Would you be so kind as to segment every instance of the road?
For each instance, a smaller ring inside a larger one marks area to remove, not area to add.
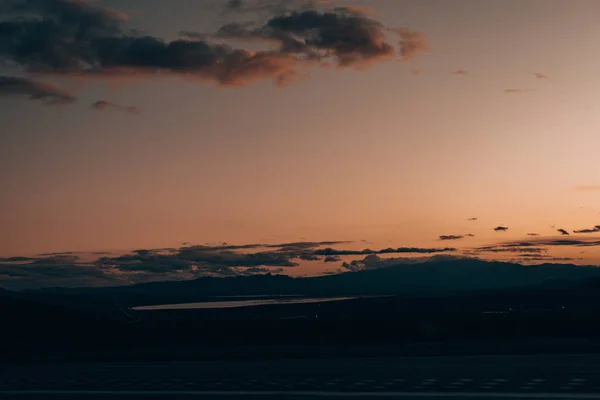
[[[600,355],[437,357],[365,359],[303,359],[293,360],[149,363],[43,364],[33,365],[0,365],[0,397],[18,399],[100,398],[104,399],[211,398],[224,400],[246,398],[292,399],[349,398],[366,399],[389,398],[426,399],[439,398],[452,399],[515,398],[600,399]]]

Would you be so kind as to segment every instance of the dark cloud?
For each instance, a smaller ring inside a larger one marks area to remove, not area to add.
[[[323,256],[340,255],[354,255],[377,254],[411,253],[427,254],[456,251],[456,248],[426,248],[404,247],[398,248],[390,248],[378,250],[365,249],[363,250],[339,250],[331,248],[319,249],[315,250],[314,254]]]
[[[77,101],[77,98],[70,92],[55,84],[35,81],[27,78],[7,76],[0,76],[0,96],[8,96],[23,97],[34,101],[38,101],[46,105],[67,105]],[[0,23],[0,36],[1,34],[1,21]]]
[[[395,53],[394,47],[386,42],[383,24],[366,16],[350,12],[343,8],[337,8],[332,11],[323,12],[315,10],[310,10],[299,12],[293,12],[286,15],[277,16],[269,20],[265,27],[272,37],[278,37],[292,35],[301,39],[297,42],[292,42],[288,39],[282,42],[284,50],[299,51],[312,56],[316,54],[335,57],[338,66],[342,67],[368,63],[392,57]]]
[[[350,262],[344,262],[342,265],[342,269],[355,272],[356,271],[377,269],[400,265],[409,265],[422,264],[430,262],[441,262],[461,260],[474,260],[475,258],[471,257],[448,255],[436,255],[428,257],[412,258],[386,258],[380,257],[375,254],[370,254],[359,260],[353,260]]]
[[[21,289],[58,286],[72,287],[78,286],[113,285],[129,283],[106,270],[97,266],[79,262],[78,260],[65,258],[53,257],[55,258],[36,259],[26,263],[6,263],[0,262],[0,287],[4,287],[10,289]]]
[[[465,76],[469,74],[469,72],[465,70],[461,69],[451,72],[453,74],[461,76]]]
[[[539,234],[537,233],[527,233],[528,236],[539,236]]]
[[[254,267],[250,267],[245,269],[244,273],[248,275],[257,274],[280,274],[285,272],[285,268],[276,268]]]
[[[342,241],[325,241],[323,242],[296,242],[277,244],[257,244],[235,245],[224,243],[217,245],[184,246],[178,249],[137,249],[128,254],[101,257],[92,262],[82,262],[76,255],[60,253],[30,260],[22,258],[13,259],[13,264],[1,264],[5,269],[0,268],[0,281],[28,287],[32,285],[46,286],[61,285],[72,286],[114,284],[128,284],[140,282],[192,279],[205,276],[222,277],[245,275],[256,273],[282,273],[284,268],[294,267],[298,265],[293,259],[310,260],[319,260],[323,257],[314,254],[314,250],[323,245],[332,245],[348,242]],[[270,250],[248,252],[246,250],[265,248]],[[32,261],[27,264],[15,264],[16,261]],[[83,273],[80,278],[75,278],[77,270]]]
[[[132,114],[138,114],[141,112],[139,108],[134,106],[126,106],[118,104],[105,100],[100,100],[95,102],[91,106],[92,108],[100,111],[107,110],[114,110],[126,112]]]
[[[242,9],[245,3],[243,0],[228,0],[226,4],[225,9],[228,10],[236,11]]]
[[[587,229],[575,230],[572,232],[577,233],[593,233],[600,232],[600,225],[597,225],[590,229]]]
[[[246,272],[252,274],[266,274],[271,272],[271,270],[267,268],[261,267],[250,267],[246,269]]]
[[[471,217],[473,218],[469,218],[466,220],[471,221],[476,221],[479,219],[476,217]]]
[[[287,13],[296,10],[307,10],[315,8],[321,5],[326,5],[332,1],[327,0],[228,0],[223,7],[222,14],[226,15],[231,13],[242,14],[249,14],[247,13],[257,14],[265,16],[281,14]]]
[[[158,268],[162,267],[180,269],[186,266],[190,267],[194,264],[207,264],[228,267],[276,266],[292,267],[299,265],[291,260],[290,254],[274,251],[269,251],[250,253],[239,253],[229,250],[207,250],[201,247],[192,246],[179,249],[174,255],[166,255],[134,256],[135,260],[151,265],[155,265],[155,261],[159,262]],[[117,258],[118,261],[122,261],[126,256]]]
[[[113,256],[104,255],[93,261],[82,261],[75,253],[51,253],[37,257],[9,257],[0,259],[0,286],[15,289],[56,286],[88,286],[123,285],[144,282],[193,279],[206,276],[223,277],[270,273],[282,273],[284,269],[298,265],[295,259],[308,260],[319,260],[324,258],[313,253],[322,245],[334,245],[348,242],[342,241],[324,241],[322,242],[294,242],[278,244],[257,244],[235,245],[224,243],[213,245],[185,246],[178,249],[137,249],[128,254]]]
[[[86,67],[94,66],[100,56],[97,40],[104,38],[119,35],[126,16],[109,9],[97,7],[87,2],[72,0],[4,0],[5,7],[0,12],[0,51],[0,55],[8,60],[26,67],[31,70],[80,70]]]
[[[502,231],[506,231],[510,228],[502,226],[498,226],[494,228],[494,231],[498,232]]]
[[[30,71],[91,78],[135,78],[173,74],[226,86],[244,86],[259,80],[270,79],[281,86],[304,74],[299,68],[309,67],[326,62],[338,67],[361,66],[391,58],[396,54],[396,48],[388,42],[385,33],[389,30],[382,24],[356,9],[345,7],[322,9],[316,7],[320,2],[289,1],[271,2],[234,1],[227,3],[227,9],[238,12],[261,9],[271,16],[264,21],[251,24],[230,24],[222,27],[216,36],[258,38],[277,43],[274,48],[254,50],[233,47],[225,43],[208,41],[205,35],[185,31],[182,38],[171,41],[148,35],[141,35],[126,27],[127,15],[80,0],[6,0],[0,12],[0,60]],[[420,47],[420,36],[412,31],[406,31],[399,51],[405,57],[412,57]],[[73,98],[66,93],[45,90],[32,93],[30,88],[19,90],[53,102],[73,102]]]
[[[298,258],[305,261],[316,261],[321,260],[321,257],[317,256],[313,254],[307,253],[300,253],[299,255],[298,253]]]
[[[576,260],[576,259],[568,257],[564,257],[542,256],[534,256],[536,255],[530,256],[524,255],[521,257],[514,258],[509,261],[514,262],[532,262],[536,261],[553,262],[557,262],[572,261]]]
[[[499,245],[497,246],[500,247],[508,247],[506,248],[515,247],[532,247],[537,245],[533,242],[529,241],[527,242],[519,242],[507,243]]]
[[[93,261],[83,261],[74,253],[50,253],[37,257],[13,257],[0,259],[0,286],[19,289],[33,287],[70,286],[120,285],[144,282],[193,279],[206,276],[223,277],[246,275],[257,273],[281,273],[284,269],[298,265],[294,260],[319,260],[323,258],[313,253],[321,245],[332,245],[348,242],[342,241],[325,241],[323,242],[296,242],[277,244],[255,244],[235,245],[224,243],[213,245],[186,246],[176,249],[137,249],[128,254],[113,256],[105,254]],[[269,250],[257,251],[265,248]]]
[[[333,262],[337,262],[341,261],[341,258],[338,256],[330,256],[332,255],[324,257],[324,262],[326,263]]]
[[[441,235],[440,237],[439,235],[439,240],[443,241],[448,240],[457,240],[462,239],[466,236],[462,235]]]
[[[350,271],[354,271],[374,269],[382,267],[381,263],[383,259],[375,254],[369,254],[364,259],[360,260],[352,260],[350,263],[344,262],[341,267]]]
[[[557,229],[557,232],[561,233],[561,235],[569,235],[569,232],[564,229]]]
[[[590,241],[578,240],[558,239],[556,240],[550,240],[545,243],[545,245],[554,246],[600,246],[600,241]]]
[[[600,240],[596,240],[583,238],[579,239],[548,239],[540,238],[526,243],[530,246],[564,246],[587,247],[600,246]],[[515,242],[502,245],[505,246],[519,246],[524,247],[522,243]]]
[[[476,251],[480,252],[501,253],[541,253],[547,251],[545,248],[541,247],[521,246],[517,246],[512,244],[508,245],[486,246],[477,248]]]

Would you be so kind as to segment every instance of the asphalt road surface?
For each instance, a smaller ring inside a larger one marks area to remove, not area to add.
[[[0,398],[23,399],[73,399],[77,398],[120,399],[177,399],[198,398],[227,400],[244,398],[289,399],[351,398],[364,399],[398,398],[415,399],[466,399],[513,398],[600,399],[600,355],[540,355],[534,356],[503,356],[372,359],[306,359],[292,360],[153,363],[118,363],[7,365],[0,366]]]

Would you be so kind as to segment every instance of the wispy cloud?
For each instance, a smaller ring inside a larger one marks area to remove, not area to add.
[[[494,231],[499,232],[503,232],[508,230],[510,228],[503,226],[498,226],[494,228]]]
[[[473,237],[476,235],[470,234],[467,234],[463,235],[443,235],[439,236],[439,240],[441,241],[454,240],[458,240],[462,239],[466,237]]]
[[[591,247],[600,246],[600,240],[589,238],[584,238],[572,239],[568,238],[560,239],[550,239],[540,238],[538,239],[531,239],[526,243],[530,246],[564,246],[587,247]],[[523,247],[523,243],[515,242],[504,243],[504,246],[519,246]]]
[[[100,100],[93,103],[91,107],[94,109],[101,111],[106,110],[113,110],[126,112],[132,114],[138,114],[142,111],[138,107],[132,106],[126,106],[118,104],[105,100]]]
[[[546,251],[546,249],[542,247],[537,247],[525,245],[521,242],[521,246],[517,246],[510,244],[504,244],[489,246],[485,246],[474,249],[478,252],[503,253],[541,253]]]
[[[53,83],[41,82],[26,78],[10,76],[0,76],[0,96],[9,96],[22,97],[34,101],[38,101],[46,105],[68,105],[78,100],[71,92]],[[1,21],[0,24],[1,29]]]
[[[323,256],[336,255],[357,255],[380,254],[396,254],[394,253],[403,254],[407,253],[424,254],[428,254],[449,252],[453,252],[457,250],[456,248],[431,248],[409,247],[401,247],[399,248],[389,248],[378,250],[367,249],[361,250],[340,250],[329,248],[315,250],[314,254]]]
[[[453,73],[452,74],[461,76],[465,76],[469,74],[469,72],[465,70],[461,69],[451,72]]]
[[[600,225],[596,225],[596,226],[590,229],[586,229],[576,230],[572,231],[575,233],[593,233],[600,232]]]
[[[548,79],[548,76],[547,75],[542,73],[536,73],[538,72],[534,73],[534,76],[538,79]]]

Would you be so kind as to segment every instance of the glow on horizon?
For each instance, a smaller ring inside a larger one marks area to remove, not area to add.
[[[557,235],[556,229],[580,230],[600,224],[600,177],[596,163],[600,126],[597,46],[600,30],[595,17],[600,11],[600,3],[594,0],[546,0],[490,2],[475,0],[375,0],[338,3],[373,8],[375,18],[392,27],[409,27],[425,34],[431,50],[417,54],[411,62],[383,61],[364,70],[312,70],[308,76],[283,89],[265,81],[237,88],[222,88],[182,79],[141,79],[130,84],[71,81],[51,76],[46,79],[64,85],[89,103],[104,98],[114,100],[115,110],[95,111],[82,101],[69,107],[53,108],[0,96],[0,112],[4,127],[0,137],[0,210],[0,257],[60,251],[126,250],[176,246],[183,242],[266,243],[307,240],[365,240],[402,246],[435,246],[440,235],[475,234],[475,238],[455,243],[459,247],[522,239],[531,231],[548,238]],[[215,31],[220,22],[198,2],[183,2],[177,7],[166,7],[163,1],[106,0],[98,3],[120,10],[137,10],[129,15],[131,25],[161,37],[173,38],[181,31]],[[600,262],[598,251],[561,248],[551,250],[558,257],[582,257],[587,262]],[[142,113],[133,115],[120,107],[138,107]],[[507,233],[493,232],[496,225],[509,226]]]

